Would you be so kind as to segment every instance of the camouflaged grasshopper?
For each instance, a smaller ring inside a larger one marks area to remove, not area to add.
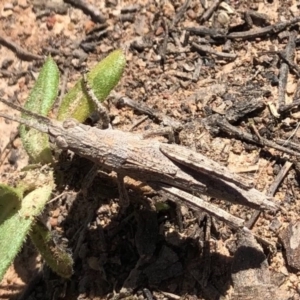
[[[5,100],[1,99],[0,101],[30,117],[30,119],[25,119],[21,117],[14,117],[0,112],[1,117],[15,121],[47,134],[54,139],[57,146],[62,149],[67,149],[91,161],[109,171],[114,171],[122,178],[127,176],[147,184],[159,192],[166,193],[172,200],[181,201],[195,208],[200,208],[230,224],[233,228],[240,228],[244,226],[244,221],[193,195],[202,194],[251,207],[257,209],[277,209],[276,204],[269,200],[265,195],[254,188],[242,178],[232,173],[226,168],[200,154],[178,145],[165,144],[153,139],[145,139],[140,134],[109,129],[103,130],[82,124],[72,119],[64,121],[53,120],[34,113]]]

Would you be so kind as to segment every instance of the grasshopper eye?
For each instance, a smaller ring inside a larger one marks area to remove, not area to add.
[[[58,147],[62,149],[66,149],[68,148],[68,144],[66,140],[66,139],[61,136],[57,136],[59,137],[56,137],[55,142]]]
[[[64,121],[63,124],[63,128],[66,129],[73,128],[79,125],[80,123],[74,119],[68,119]]]

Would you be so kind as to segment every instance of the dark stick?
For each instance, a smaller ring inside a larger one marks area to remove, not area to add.
[[[219,39],[223,38],[223,40],[226,36],[226,32],[222,29],[209,28],[205,26],[200,26],[198,27],[186,27],[185,30],[196,35],[203,36],[209,36],[214,39]]]
[[[223,1],[221,0],[215,0],[208,9],[204,12],[202,16],[201,16],[199,21],[202,23],[208,20],[209,20],[209,19],[216,10],[221,2]]]
[[[227,53],[214,50],[213,48],[207,45],[200,45],[194,42],[191,45],[197,50],[203,52],[211,54],[224,59],[229,59],[233,60],[238,56],[235,54],[231,53]]]
[[[258,52],[258,55],[273,54],[277,54],[283,61],[289,65],[290,69],[292,69],[299,78],[300,78],[300,67],[293,61],[292,60],[287,58],[286,55],[285,51],[261,51],[263,52]],[[293,98],[300,98],[297,96]]]
[[[282,167],[280,171],[277,175],[276,178],[268,189],[267,196],[273,197],[275,195],[276,191],[283,180],[287,174],[293,164],[290,162],[286,162],[284,166]],[[252,229],[254,225],[258,219],[261,213],[260,211],[255,211],[251,218],[245,223],[245,227]]]
[[[267,15],[262,13],[258,13],[257,11],[249,10],[244,13],[246,23],[247,23],[249,27],[252,27],[253,25],[253,20],[251,19],[256,19],[262,21],[266,23],[268,22],[268,17]]]
[[[278,111],[281,113],[283,113],[288,111],[294,108],[295,107],[300,105],[300,99],[296,99],[298,100],[293,100],[295,101],[289,104],[287,104],[281,107],[279,107]]]
[[[291,68],[300,79],[300,69],[298,65],[292,60],[293,58],[292,59],[287,57],[287,55],[284,50],[283,52],[278,52],[278,54],[283,61],[287,64],[288,64],[290,68],[290,70]],[[293,57],[295,56],[293,55],[292,55]]]
[[[279,108],[284,107],[285,103],[285,98],[287,82],[287,78],[289,73],[289,66],[286,62],[282,62],[281,65],[279,75],[278,99],[278,106]],[[289,37],[289,40],[286,47],[285,51],[285,55],[286,59],[292,61],[294,57],[295,48],[296,46],[295,40],[297,35],[296,32],[292,32]]]
[[[161,65],[164,65],[165,63],[166,58],[167,46],[169,38],[169,28],[167,23],[163,18],[163,21],[165,32],[163,43],[160,51],[161,59]]]
[[[211,274],[211,228],[212,222],[211,217],[207,214],[204,228],[205,232],[205,237],[203,249],[203,255],[204,261],[202,277],[201,284],[202,287],[206,287],[208,283],[210,274]]]
[[[272,25],[270,25],[266,27],[257,29],[252,29],[248,31],[237,32],[233,32],[227,35],[227,38],[232,39],[249,39],[267,35],[267,34],[276,33],[282,31],[288,27],[297,23],[300,21],[300,17],[296,17],[286,22],[278,22]]]
[[[278,143],[280,145],[287,146],[292,149],[296,151],[300,152],[300,145],[296,143],[292,142],[288,140],[278,139],[276,139],[276,143]]]
[[[182,124],[179,122],[162,113],[151,108],[145,105],[127,97],[122,97],[117,100],[116,106],[119,107],[127,106],[143,114],[147,115],[151,118],[153,118],[160,122],[162,122],[165,126],[169,126],[173,128],[175,130],[179,130],[182,128]]]
[[[262,138],[257,137],[249,133],[245,132],[242,131],[229,123],[226,119],[221,117],[221,116],[214,115],[206,119],[207,125],[208,125],[213,129],[218,128],[222,131],[230,135],[236,136],[237,138],[258,144],[262,146],[265,146],[270,147],[285,153],[298,157],[300,157],[300,153],[279,145],[276,143],[272,141]]]
[[[64,0],[65,3],[68,3],[72,5],[77,8],[81,9],[84,13],[90,16],[91,16],[92,20],[97,23],[105,23],[106,19],[96,7],[90,4],[89,4],[82,0]]]
[[[21,47],[17,44],[13,42],[1,32],[0,35],[0,44],[8,48],[15,53],[18,58],[25,61],[40,60],[44,59],[43,58],[43,56],[36,55],[25,50],[24,47]]]
[[[192,0],[185,0],[184,4],[181,6],[173,19],[171,24],[170,29],[173,29],[177,24],[183,16],[186,11],[188,8],[191,1]]]

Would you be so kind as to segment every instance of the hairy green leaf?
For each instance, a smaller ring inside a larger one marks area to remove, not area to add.
[[[0,184],[0,225],[6,219],[8,218],[16,212],[20,207],[22,198],[22,194],[23,194],[21,190],[13,188],[4,184]]]
[[[59,70],[54,60],[50,57],[48,57],[40,72],[36,82],[24,107],[33,112],[46,116],[51,109],[58,94],[59,76]],[[41,133],[34,129],[21,125],[20,128],[20,134],[24,147],[33,163],[41,163],[43,164],[52,163],[53,161],[49,145],[48,136],[45,134]],[[27,118],[31,118],[23,114],[22,117]]]
[[[119,81],[121,77],[126,64],[126,59],[122,50],[115,50],[95,66],[87,75],[88,82],[98,100],[103,102]],[[95,110],[94,104],[89,98],[84,85],[83,79],[80,79],[70,91],[65,96],[60,107],[57,118],[59,120],[64,120],[68,118],[74,118],[81,122],[85,121],[88,116]]]
[[[51,233],[42,223],[37,221],[32,228],[30,233],[30,237],[36,247],[45,260],[47,264],[51,267],[52,270],[62,277],[69,278],[73,273],[73,260],[70,254],[62,247],[56,244],[53,237]]]
[[[22,200],[20,204],[20,208],[3,221],[0,225],[0,281],[1,281],[6,271],[13,261],[15,257],[20,250],[26,237],[30,230],[35,220],[35,217],[39,215],[43,209],[51,194],[53,186],[49,185],[38,188],[30,193]]]

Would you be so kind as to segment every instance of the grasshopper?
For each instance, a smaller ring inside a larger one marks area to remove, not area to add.
[[[147,184],[159,192],[166,193],[172,200],[185,202],[193,208],[200,208],[228,223],[235,228],[240,228],[244,226],[244,221],[226,212],[194,195],[202,194],[261,210],[265,209],[276,210],[278,206],[262,193],[254,188],[243,179],[217,163],[202,155],[179,145],[162,143],[153,139],[144,139],[142,135],[130,132],[108,129],[104,130],[82,124],[72,119],[66,120],[62,122],[39,115],[3,99],[0,100],[10,107],[30,116],[31,119],[11,116],[1,112],[0,116],[25,125],[47,134],[55,140],[56,145],[60,148],[69,150],[91,161],[109,171],[115,171],[121,178],[127,176]]]

